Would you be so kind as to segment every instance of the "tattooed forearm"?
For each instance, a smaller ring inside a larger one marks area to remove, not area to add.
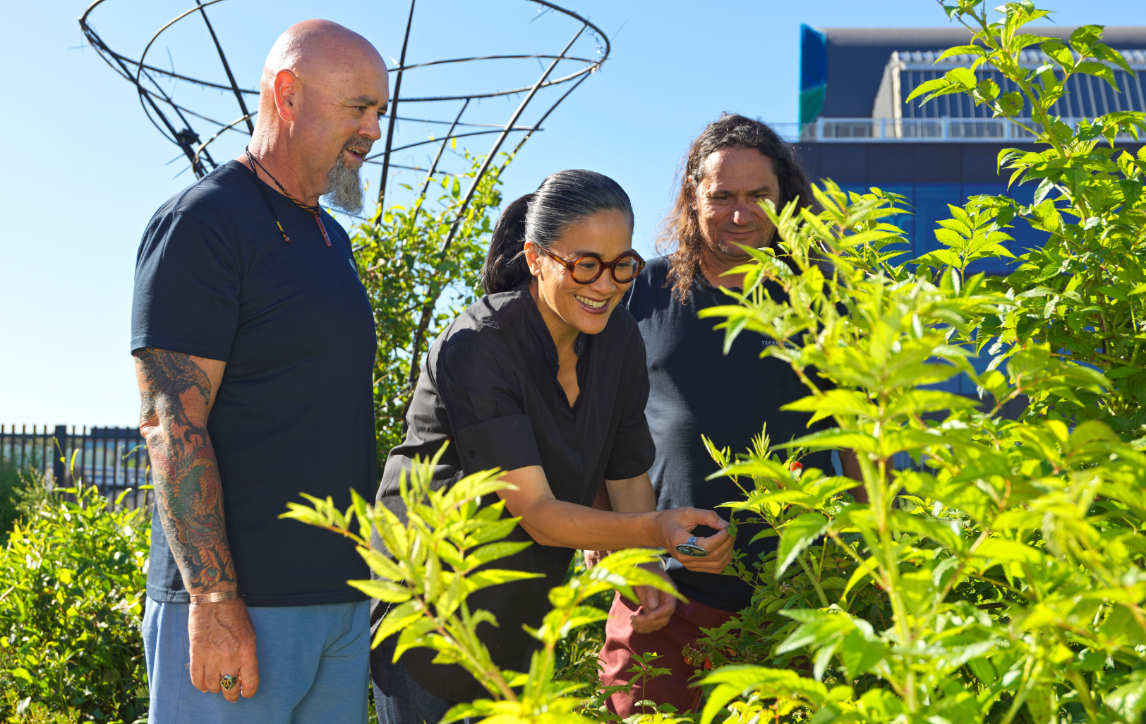
[[[206,422],[212,387],[209,377],[188,355],[157,349],[140,349],[135,354],[142,401],[141,428],[147,443],[153,471],[156,496],[156,511],[187,589],[192,592],[234,588],[236,579],[225,531],[221,487],[214,450],[207,432]]]

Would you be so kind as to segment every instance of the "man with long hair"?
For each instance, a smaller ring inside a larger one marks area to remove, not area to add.
[[[721,288],[741,288],[744,274],[728,273],[751,259],[743,249],[772,247],[783,260],[775,228],[761,207],[768,200],[779,209],[793,201],[802,207],[811,204],[811,188],[793,148],[764,123],[738,115],[723,114],[693,141],[682,167],[679,191],[658,240],[658,250],[671,253],[650,262],[623,302],[636,319],[646,345],[650,388],[646,414],[658,454],[650,473],[660,509],[682,506],[710,509],[743,496],[730,478],[706,479],[718,469],[702,442],[705,435],[718,447],[745,452],[764,426],[773,443],[781,443],[827,426],[825,420],[809,426],[810,414],[781,410],[784,405],[809,394],[792,369],[779,359],[759,357],[763,345],[774,343],[769,338],[745,333],[723,354],[723,330],[697,316],[699,309],[729,303]],[[660,704],[671,703],[679,711],[696,710],[702,691],[687,686],[695,667],[686,661],[682,649],[701,636],[701,629],[719,626],[751,603],[752,586],[735,576],[690,571],[670,560],[666,569],[689,603],[680,603],[666,625],[650,626],[636,606],[619,595],[614,600],[601,657],[603,685],[629,686],[636,654],[655,652],[660,656],[652,665],[672,672],[609,697],[608,708],[625,718],[639,711],[636,702],[648,699]],[[761,526],[739,525],[736,547],[750,571],[777,544],[774,536],[751,542]],[[832,470],[831,452],[815,452],[803,457],[803,466]],[[840,451],[845,475],[859,479],[858,466],[850,452]],[[766,289],[777,302],[787,299],[783,288],[769,280]]]

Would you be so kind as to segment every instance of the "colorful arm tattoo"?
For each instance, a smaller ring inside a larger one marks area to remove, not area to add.
[[[206,416],[211,397],[211,383],[206,373],[186,354],[157,349],[141,349],[135,353],[142,399],[141,428],[146,439],[154,477],[157,513],[188,592],[201,592],[235,587],[236,578],[225,530],[221,486],[215,454],[206,427]]]

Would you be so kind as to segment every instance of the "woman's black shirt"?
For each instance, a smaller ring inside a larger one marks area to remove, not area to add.
[[[603,479],[630,479],[650,470],[655,450],[644,413],[649,388],[644,345],[635,321],[625,308],[614,309],[604,330],[596,335],[580,334],[575,343],[580,396],[571,408],[558,379],[558,351],[526,284],[512,291],[486,296],[467,309],[443,332],[428,354],[407,417],[408,430],[405,442],[390,451],[377,499],[405,522],[405,508],[398,493],[400,472],[408,469],[414,457],[429,458],[448,440],[449,446],[434,473],[433,487],[449,486],[465,475],[497,467],[508,470],[540,464],[556,500],[590,506]],[[499,629],[482,623],[479,632],[499,667],[527,672],[530,654],[539,644],[522,629],[522,624],[537,628],[550,608],[547,591],[562,583],[573,553],[571,549],[533,544],[522,552],[496,562],[494,566],[541,573],[544,577],[485,588],[469,597],[469,610],[484,609],[496,615]],[[460,667],[430,664],[434,651],[414,648],[401,658],[411,676],[427,691],[452,701],[466,701],[487,695],[484,689]],[[375,602],[372,625],[382,619],[386,605]],[[507,540],[532,540],[519,525]]]

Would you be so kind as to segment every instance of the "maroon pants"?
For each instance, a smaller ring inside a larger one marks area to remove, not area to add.
[[[632,655],[653,652],[661,656],[650,665],[670,669],[670,674],[642,681],[625,692],[614,693],[606,702],[610,711],[624,718],[643,711],[634,702],[647,699],[660,704],[672,704],[679,712],[696,711],[700,703],[702,692],[699,687],[688,687],[696,667],[685,662],[681,649],[702,635],[700,628],[715,628],[732,617],[734,613],[722,611],[697,602],[677,602],[675,613],[665,627],[648,635],[633,632],[630,617],[637,612],[638,604],[629,601],[617,593],[606,626],[606,639],[600,656],[601,682],[604,686],[628,685],[634,676],[629,670],[636,664]]]

